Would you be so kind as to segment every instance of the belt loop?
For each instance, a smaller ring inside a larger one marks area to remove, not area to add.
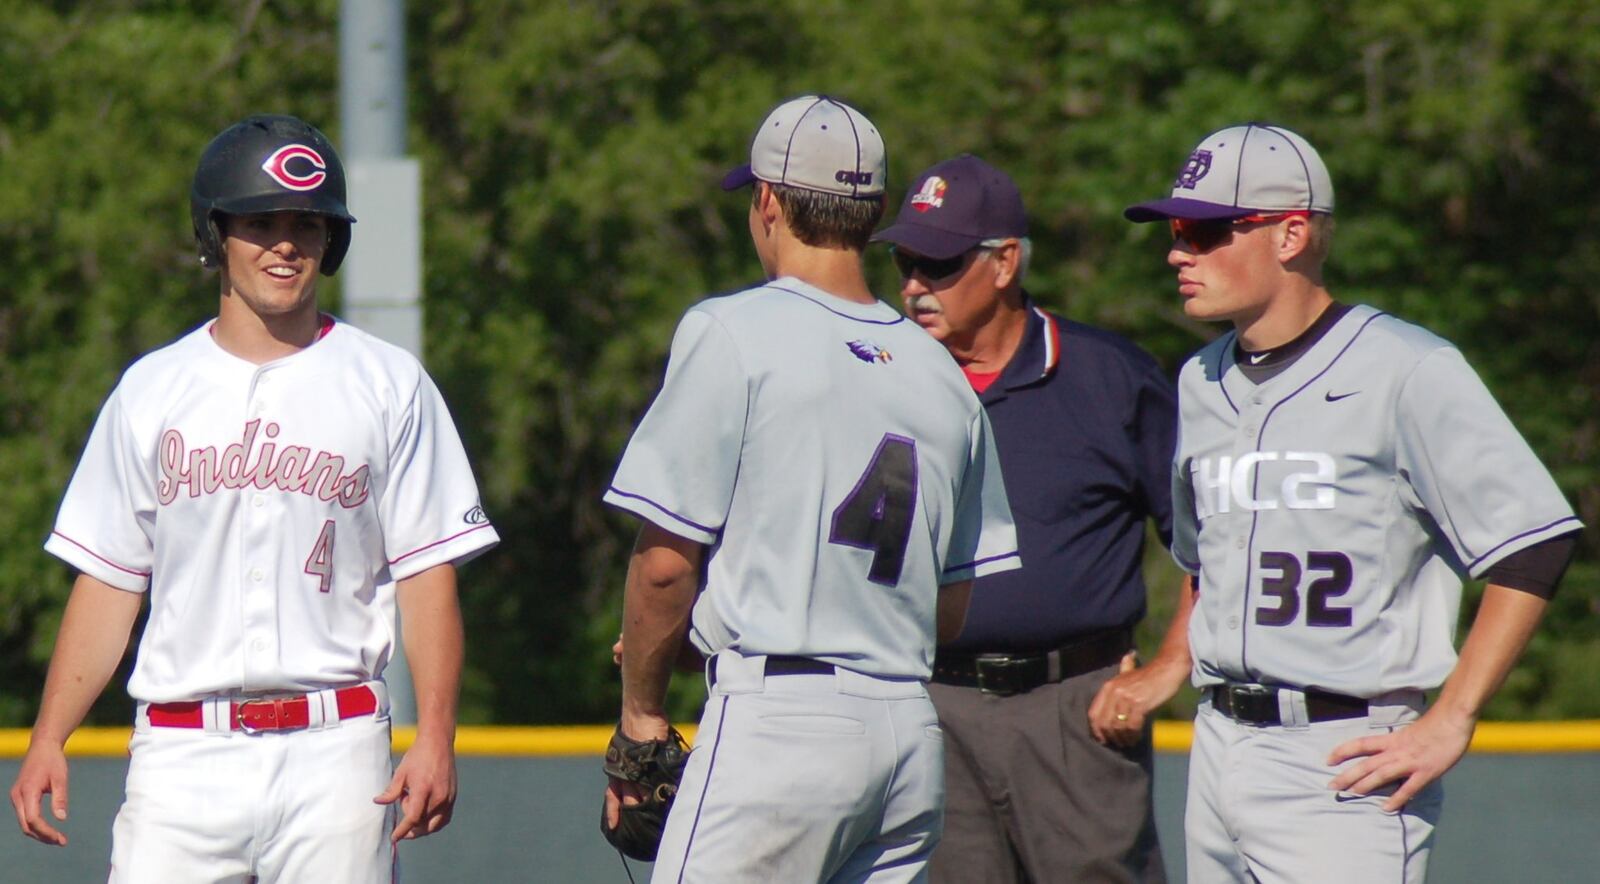
[[[1280,719],[1285,729],[1304,730],[1309,728],[1310,718],[1305,692],[1287,687],[1277,688],[1277,695]]]
[[[366,687],[372,691],[376,700],[376,707],[374,711],[374,717],[381,719],[387,719],[390,715],[390,698],[386,682],[379,678],[365,683]],[[335,699],[334,704],[335,712],[334,714],[337,718],[337,705]]]
[[[314,730],[337,727],[342,723],[337,704],[337,689],[323,689],[307,694],[307,730]]]
[[[1047,675],[1047,682],[1053,684],[1063,680],[1062,663],[1062,654],[1059,648],[1051,651],[1046,655]]]
[[[233,696],[212,696],[201,701],[202,722],[204,731],[208,733],[219,733],[225,735],[233,734],[232,710]]]

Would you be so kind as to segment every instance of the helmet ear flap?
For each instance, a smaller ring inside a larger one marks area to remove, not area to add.
[[[195,226],[195,233],[201,266],[206,269],[216,269],[222,265],[222,236],[214,210],[205,214],[204,220]]]
[[[349,222],[330,217],[329,222],[328,243],[321,264],[321,274],[329,276],[334,275],[341,265],[351,243],[351,226]]]

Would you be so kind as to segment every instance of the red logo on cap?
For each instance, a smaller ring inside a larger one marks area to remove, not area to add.
[[[917,193],[912,196],[910,203],[912,208],[920,213],[942,206],[943,200],[947,187],[946,182],[938,176],[931,176],[923,184]]]
[[[290,144],[279,148],[266,158],[261,167],[272,179],[285,188],[297,191],[310,191],[321,185],[327,179],[325,160],[316,150],[301,144]],[[306,174],[298,174],[290,169],[290,162],[302,159],[310,168]]]

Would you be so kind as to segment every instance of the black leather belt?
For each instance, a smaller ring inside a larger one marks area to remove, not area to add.
[[[1254,684],[1228,684],[1212,686],[1209,690],[1214,709],[1237,721],[1255,725],[1273,726],[1282,724],[1278,688]],[[1368,713],[1368,701],[1358,698],[1313,689],[1304,691],[1308,718],[1311,723],[1365,717]]]
[[[932,681],[942,684],[978,688],[985,693],[1008,695],[1029,691],[1046,684],[1088,673],[1117,663],[1133,646],[1131,628],[1120,628],[1081,639],[1054,650],[1030,654],[984,653],[979,654],[939,652],[934,660]]]
[[[806,674],[835,674],[836,669],[834,665],[806,657],[779,655],[766,656],[764,664],[764,674],[768,676]],[[713,655],[708,662],[708,679],[711,686],[717,683],[716,659]]]

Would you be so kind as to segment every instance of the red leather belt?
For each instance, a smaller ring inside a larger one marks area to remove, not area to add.
[[[247,732],[292,730],[309,727],[311,722],[309,711],[310,699],[305,694],[293,696],[230,701],[229,707],[230,729]],[[183,702],[155,703],[147,705],[147,714],[152,727],[204,728],[203,700]],[[340,689],[335,693],[339,720],[374,714],[379,704],[375,691],[365,685]]]

